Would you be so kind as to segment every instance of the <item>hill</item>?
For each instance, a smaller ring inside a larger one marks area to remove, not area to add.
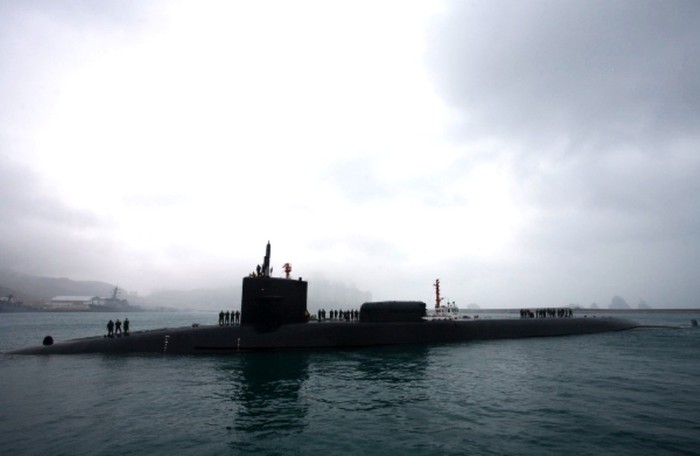
[[[162,290],[154,292],[147,296],[141,298],[141,304],[150,307],[184,309],[227,310],[240,308],[241,292],[241,283],[232,286],[219,288],[184,290]],[[355,286],[330,281],[323,279],[311,279],[308,292],[308,308],[310,312],[314,312],[320,308],[331,309],[358,309],[362,303],[371,300],[371,294],[358,290]]]
[[[3,296],[13,294],[14,298],[23,302],[27,305],[39,305],[56,296],[66,295],[71,296],[110,296],[115,286],[104,282],[94,281],[76,281],[66,278],[54,278],[34,276],[0,268],[0,291]],[[4,290],[8,290],[5,294]]]
[[[610,309],[630,309],[630,307],[625,300],[621,297],[617,295],[613,297],[609,306]]]
[[[111,296],[115,285],[97,281],[77,281],[66,278],[54,278],[34,276],[0,268],[0,296],[14,295],[14,299],[30,306],[39,306],[56,296],[97,296],[106,297]],[[128,294],[124,289],[120,289],[131,305],[137,305],[142,307],[187,310],[227,310],[240,308],[241,287],[240,283],[226,287],[188,290],[176,290],[172,289],[156,291],[145,297],[127,296]],[[310,280],[308,299],[309,311],[314,312],[319,308],[332,309],[358,309],[362,303],[371,300],[371,294],[359,290],[353,286],[319,278]]]

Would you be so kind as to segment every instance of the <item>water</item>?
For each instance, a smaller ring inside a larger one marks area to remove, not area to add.
[[[700,312],[633,312],[624,315],[646,324],[685,326],[681,329],[655,328],[587,336],[478,342],[461,344],[334,351],[251,353],[228,356],[119,356],[111,355],[39,356],[0,355],[0,454],[72,455],[185,454],[476,454],[491,455],[514,454],[700,454],[700,329],[689,327],[691,318],[700,319]],[[49,333],[57,340],[103,333],[107,314],[53,314],[0,314],[0,352],[39,343]],[[217,315],[186,313],[129,313],[132,330],[214,323]]]

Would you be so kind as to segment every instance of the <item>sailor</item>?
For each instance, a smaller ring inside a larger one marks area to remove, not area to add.
[[[225,325],[229,325],[230,319],[230,315],[229,311],[226,311],[224,315],[224,323]]]
[[[128,335],[129,333],[129,321],[126,317],[123,323],[124,331],[124,335]]]
[[[121,336],[122,332],[122,324],[120,320],[118,318],[116,321],[115,328],[116,326],[115,334]]]
[[[222,309],[219,314],[219,325],[222,326],[224,325],[224,313]]]
[[[113,336],[114,324],[112,320],[110,319],[107,325],[108,334],[109,338]]]
[[[235,315],[235,323],[237,326],[240,322],[240,311],[236,310]]]

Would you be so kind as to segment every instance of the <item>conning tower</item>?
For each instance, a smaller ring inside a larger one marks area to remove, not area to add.
[[[307,303],[307,282],[300,279],[294,280],[287,278],[275,278],[270,276],[270,261],[271,247],[268,241],[262,267],[256,268],[256,272],[243,279],[241,305],[241,325],[274,327],[285,324],[298,323],[304,323],[308,320]]]

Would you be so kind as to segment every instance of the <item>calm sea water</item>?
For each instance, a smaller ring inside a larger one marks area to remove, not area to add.
[[[645,324],[676,326],[587,336],[495,341],[432,346],[308,352],[250,353],[231,356],[117,356],[113,355],[37,356],[0,355],[0,454],[72,455],[187,454],[395,454],[574,455],[700,454],[700,329],[690,327],[691,318],[700,320],[700,310],[680,312],[630,312],[622,315]],[[0,352],[36,344],[48,333],[57,340],[103,334],[106,319],[129,316],[132,330],[214,323],[217,316],[213,313],[135,313],[116,316],[96,313],[0,314]]]

